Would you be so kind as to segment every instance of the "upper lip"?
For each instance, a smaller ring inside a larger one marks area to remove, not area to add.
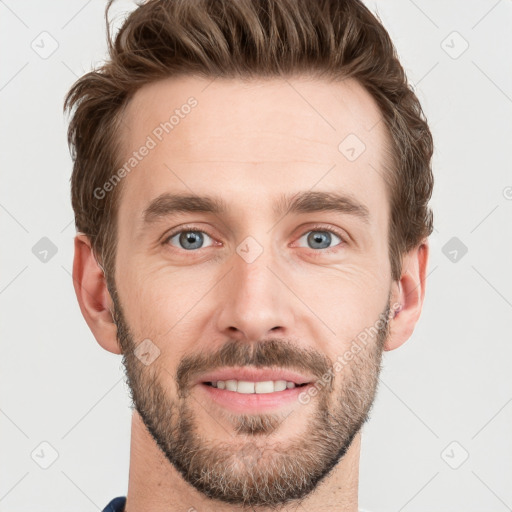
[[[252,367],[241,367],[237,368],[225,368],[214,370],[201,375],[196,380],[196,384],[207,382],[214,382],[219,380],[223,381],[228,380],[240,380],[254,382],[271,381],[284,380],[298,384],[311,383],[315,378],[289,370],[283,369],[260,369]]]

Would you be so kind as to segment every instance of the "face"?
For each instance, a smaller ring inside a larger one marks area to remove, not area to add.
[[[273,507],[306,497],[334,469],[366,420],[374,398],[391,307],[391,271],[388,256],[389,203],[383,174],[386,137],[377,106],[366,92],[354,81],[331,83],[310,79],[240,81],[187,77],[162,81],[143,87],[128,104],[123,125],[123,162],[136,158],[121,185],[115,277],[111,290],[118,333],[135,408],[166,457],[188,483],[209,497],[225,503]]]

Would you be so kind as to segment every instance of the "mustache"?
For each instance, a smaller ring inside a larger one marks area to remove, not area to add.
[[[266,341],[252,344],[235,340],[230,340],[219,350],[210,354],[201,353],[195,356],[190,355],[183,358],[176,371],[176,382],[180,391],[185,392],[189,387],[189,383],[201,374],[224,367],[243,367],[250,366],[258,368],[277,368],[312,373],[315,377],[320,379],[334,364],[327,356],[309,348],[302,348],[287,340],[280,338],[273,338]]]

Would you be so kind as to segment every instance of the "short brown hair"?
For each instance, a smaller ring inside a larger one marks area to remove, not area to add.
[[[393,280],[400,279],[403,254],[419,245],[433,231],[433,215],[428,206],[433,187],[431,164],[433,140],[419,101],[409,84],[389,35],[379,20],[358,0],[148,0],[130,14],[113,40],[110,33],[108,13],[113,0],[109,0],[105,11],[109,58],[104,65],[76,80],[65,98],[64,110],[73,111],[68,131],[68,141],[74,162],[71,180],[71,192],[77,230],[89,236],[96,259],[104,269],[108,283],[114,274],[117,233],[116,213],[122,188],[118,186],[101,200],[96,197],[94,190],[106,183],[121,163],[119,133],[123,110],[136,91],[146,84],[165,78],[186,74],[207,77],[248,78],[289,76],[307,74],[327,79],[354,78],[372,95],[379,107],[392,144],[386,179],[390,198],[389,253]]]

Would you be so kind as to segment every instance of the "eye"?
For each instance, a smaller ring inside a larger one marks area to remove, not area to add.
[[[204,245],[205,237],[211,241],[211,237],[203,231],[198,230],[186,229],[187,230],[182,230],[170,235],[163,243],[169,243],[175,247],[177,247],[172,243],[174,242],[179,244],[178,248],[186,250],[190,250],[199,249],[211,245],[211,243],[206,246]]]
[[[321,249],[326,249],[331,247],[331,243],[336,239],[339,241],[337,245],[341,242],[343,242],[343,239],[331,230],[317,229],[306,232],[299,240],[299,243],[306,236],[306,243],[309,244],[308,247],[316,250]],[[304,247],[304,245],[300,245],[298,246]]]

